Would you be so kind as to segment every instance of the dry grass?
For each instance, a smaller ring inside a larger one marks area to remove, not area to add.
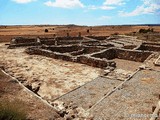
[[[132,32],[136,32],[140,30],[138,29],[144,29],[153,28],[154,30],[155,31],[160,32],[160,27],[158,26],[149,26],[151,27],[145,26],[97,26],[91,27],[83,26],[56,26],[52,25],[54,26],[14,26],[0,27],[0,42],[6,42],[10,41],[10,39],[17,36],[32,37],[53,37],[55,33],[58,36],[66,36],[68,32],[71,36],[78,36],[80,31],[82,36],[89,35],[106,36],[116,33],[122,34],[126,34]],[[45,29],[48,29],[48,32],[45,32]],[[86,31],[89,30],[89,33]]]
[[[24,103],[18,100],[10,101],[9,101],[5,99],[6,100],[0,100],[0,120],[25,120],[27,119],[26,116],[27,115],[25,111],[25,107]]]

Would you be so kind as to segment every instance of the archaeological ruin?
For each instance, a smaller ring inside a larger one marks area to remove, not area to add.
[[[61,117],[67,120],[71,120],[76,118],[93,120],[91,119],[100,120],[105,119],[105,120],[113,118],[117,120],[127,120],[135,114],[159,114],[149,109],[151,109],[159,100],[160,86],[160,43],[154,42],[143,41],[134,36],[119,35],[103,36],[83,36],[83,38],[79,32],[79,37],[72,37],[68,35],[63,37],[59,37],[55,36],[51,38],[39,37],[32,38],[22,37],[17,37],[12,39],[9,45],[3,47],[2,51],[6,50],[6,56],[12,56],[16,55],[18,61],[15,61],[11,58],[4,58],[4,61],[0,60],[4,65],[4,70],[20,82],[25,87],[45,101],[54,108]]]

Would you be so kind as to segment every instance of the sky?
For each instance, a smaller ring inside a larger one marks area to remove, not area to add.
[[[113,25],[136,24],[160,24],[160,0],[0,0],[0,25],[38,25],[42,24],[63,25],[67,24],[86,25]]]

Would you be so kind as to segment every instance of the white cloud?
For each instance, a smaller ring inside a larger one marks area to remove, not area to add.
[[[17,3],[23,4],[35,1],[37,0],[11,0]]]
[[[84,5],[79,1],[81,0],[55,0],[54,2],[50,1],[45,2],[44,4],[51,7],[56,7],[65,8],[69,8],[80,7],[84,7]]]
[[[157,12],[159,9],[160,11],[160,4],[155,1],[157,0],[151,0],[153,1],[149,0],[143,0],[143,4],[141,6],[137,6],[136,9],[131,12],[127,12],[121,11],[119,13],[120,16],[127,16],[125,17],[130,16],[135,16],[143,14],[153,14]]]
[[[106,10],[111,10],[116,8],[112,6],[107,6],[103,5],[102,7],[101,5],[101,9]]]
[[[125,4],[124,0],[106,0],[104,3],[104,5],[121,5]]]
[[[116,6],[122,5],[125,4],[124,0],[105,0],[105,2],[100,6],[96,6],[92,5],[87,8],[92,9],[94,10],[97,9],[108,10],[112,10],[116,8]],[[125,0],[127,1],[129,0]]]
[[[87,7],[89,8],[88,9],[96,10],[96,9],[109,10],[115,9],[115,7],[111,6],[104,5],[100,6],[96,6],[92,5]]]
[[[102,16],[98,19],[101,20],[109,20],[113,17],[109,16]]]

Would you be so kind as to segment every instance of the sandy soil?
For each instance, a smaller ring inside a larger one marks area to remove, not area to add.
[[[23,52],[25,48],[9,49],[4,44],[0,44],[0,57],[3,59],[0,59],[0,64],[3,64],[10,75],[11,74],[20,80],[24,80],[24,84],[28,84],[32,86],[32,88],[37,88],[35,87],[40,86],[38,93],[42,97],[47,100],[52,100],[59,96],[60,96],[74,89],[75,88],[84,84],[87,82],[92,80],[100,75],[101,71],[99,68],[94,68],[86,65],[75,63],[68,62],[60,60],[56,60],[51,58],[45,58],[47,57],[33,55],[31,56]]]

